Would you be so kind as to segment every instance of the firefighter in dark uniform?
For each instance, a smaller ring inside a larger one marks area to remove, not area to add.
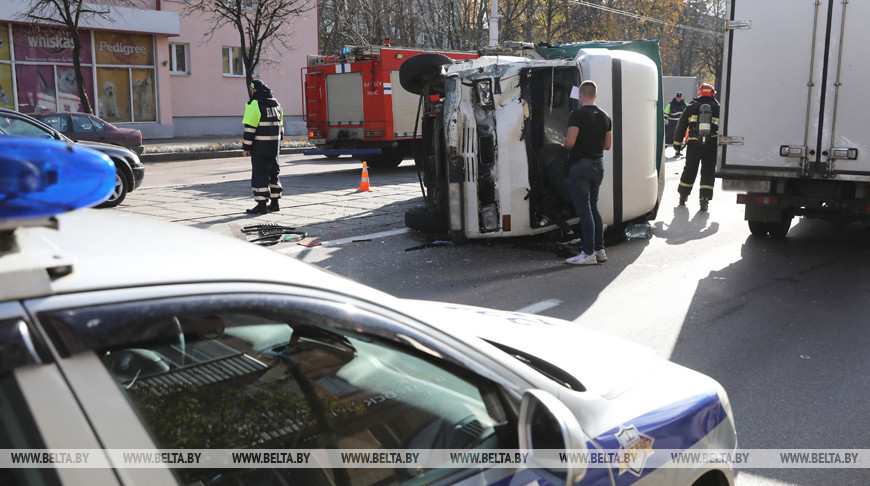
[[[689,132],[685,165],[680,180],[678,191],[680,196],[679,203],[683,207],[691,193],[700,163],[701,175],[699,192],[700,200],[700,210],[707,211],[709,201],[713,196],[713,187],[715,179],[715,167],[717,151],[719,115],[719,104],[715,97],[715,89],[709,84],[704,83],[699,87],[698,96],[684,111],[675,129],[675,134],[684,134],[688,126]],[[682,148],[683,141],[681,136],[674,136],[674,149],[679,152]]]
[[[283,111],[277,100],[273,98],[272,92],[266,84],[259,80],[254,80],[249,87],[251,100],[247,103],[243,120],[244,127],[243,142],[244,157],[251,156],[252,170],[251,182],[254,198],[257,204],[254,208],[245,211],[250,214],[265,214],[269,211],[279,211],[279,200],[283,190],[279,178],[278,158],[283,131]]]
[[[681,116],[687,105],[686,103],[682,98],[682,92],[677,92],[675,96],[667,106],[665,107],[664,112],[666,124],[666,132],[665,145],[672,145],[674,140],[675,128]],[[680,151],[676,151],[675,156],[679,157],[681,155]]]

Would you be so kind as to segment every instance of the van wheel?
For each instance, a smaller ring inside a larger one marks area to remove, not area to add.
[[[444,91],[443,86],[439,83],[433,83],[440,75],[442,66],[446,64],[451,64],[452,60],[446,55],[434,53],[421,53],[410,57],[403,62],[400,67],[399,77],[401,86],[409,92],[418,95],[422,95],[427,85],[430,85],[429,90],[429,94],[436,94],[443,95]]]
[[[447,229],[446,217],[440,209],[436,208],[429,208],[423,207],[410,210],[405,213],[405,225],[409,228],[420,231],[427,232],[441,232]]]
[[[749,228],[752,235],[762,237],[767,235],[768,231],[768,223],[763,221],[748,221]]]

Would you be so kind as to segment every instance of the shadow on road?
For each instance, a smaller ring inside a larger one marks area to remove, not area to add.
[[[860,225],[836,227],[817,221],[801,221],[784,241],[750,236],[742,245],[740,261],[713,272],[699,283],[670,360],[715,377],[726,389],[734,405],[740,448],[866,449],[870,444],[870,406],[870,383],[866,378],[870,369],[870,333],[867,328],[870,303],[870,232]],[[836,484],[870,484],[870,469],[770,469],[753,471],[753,474],[801,485]]]

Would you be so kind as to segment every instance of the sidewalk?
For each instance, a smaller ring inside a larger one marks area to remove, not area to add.
[[[143,163],[188,160],[194,160],[210,158],[242,157],[242,142],[241,137],[222,136],[203,136],[201,137],[187,137],[167,139],[157,139],[143,140],[144,150],[140,158]],[[299,153],[315,148],[304,139],[293,140],[285,139],[282,143],[281,154],[288,154]]]

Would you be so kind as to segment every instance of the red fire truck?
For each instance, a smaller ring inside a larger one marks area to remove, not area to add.
[[[343,56],[308,56],[307,67],[303,68],[304,84],[304,117],[307,124],[309,140],[318,149],[305,152],[306,155],[324,155],[331,158],[349,154],[366,161],[369,167],[396,167],[404,158],[413,156],[413,143],[419,96],[404,90],[399,80],[399,66],[408,58],[424,52],[439,54],[455,60],[478,58],[478,53],[391,47],[388,42],[381,46],[363,46],[345,47]]]

